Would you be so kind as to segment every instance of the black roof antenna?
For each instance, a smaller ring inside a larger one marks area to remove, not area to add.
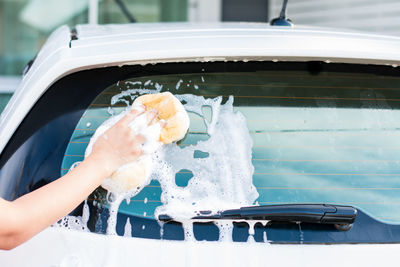
[[[275,18],[271,20],[270,25],[275,26],[293,26],[293,24],[290,19],[287,19],[286,16],[286,8],[288,0],[284,0],[283,3],[282,8],[280,14],[278,18]]]

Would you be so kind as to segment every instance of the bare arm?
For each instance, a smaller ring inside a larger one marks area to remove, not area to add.
[[[60,219],[69,213],[76,207],[94,190],[121,165],[135,160],[142,154],[141,145],[144,141],[143,137],[139,135],[135,135],[128,125],[140,112],[133,110],[116,124],[103,134],[96,142],[93,147],[92,153],[81,163],[74,169],[62,177],[42,187],[11,202],[0,198],[0,249],[11,249],[26,241],[36,234]],[[153,119],[156,114],[154,113],[149,116],[149,121]]]

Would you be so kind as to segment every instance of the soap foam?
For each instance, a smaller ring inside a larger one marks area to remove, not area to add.
[[[84,223],[81,216],[66,216],[64,217],[52,225],[52,227],[56,227],[65,228],[72,230],[82,231],[89,232],[89,230],[87,227],[85,221]]]
[[[219,241],[230,242],[234,241],[233,240],[232,237],[233,229],[233,225],[231,221],[221,220],[222,221],[218,221],[214,222],[217,227],[218,227],[219,231]]]
[[[152,166],[152,161],[151,154],[161,146],[161,142],[158,141],[162,127],[161,127],[160,123],[155,123],[149,126],[148,125],[147,113],[143,113],[137,117],[128,125],[135,133],[143,135],[146,140],[142,147],[143,153],[135,162],[129,163],[119,167],[115,174],[113,174],[113,179],[108,178],[103,181],[102,186],[110,192],[116,194],[120,193],[124,195],[124,198],[129,198],[135,195],[138,188],[142,188],[150,182],[149,176],[150,177]],[[95,133],[92,137],[85,152],[85,158],[90,155],[93,145],[100,136],[104,134],[107,130],[115,124],[131,110],[127,109],[126,111],[122,112],[118,115],[112,117],[99,126]],[[143,177],[139,177],[136,179],[123,174],[125,169],[128,173],[131,169],[143,170]],[[130,109],[135,109],[141,112],[143,111],[143,107],[139,105],[133,105]],[[118,179],[122,177],[133,178],[129,180],[125,180],[122,184]],[[126,188],[126,186],[130,186],[130,188]],[[132,187],[135,190],[131,190]]]
[[[116,220],[119,206],[124,199],[128,200],[140,192],[143,187],[150,183],[150,175],[152,171],[153,164],[152,153],[161,146],[161,142],[158,141],[162,127],[161,127],[160,123],[155,123],[149,126],[148,125],[147,113],[143,113],[137,117],[128,126],[135,132],[144,136],[146,140],[142,147],[143,153],[137,160],[119,167],[112,177],[105,179],[102,184],[102,187],[108,190],[107,198],[109,206],[109,217],[108,221],[107,234],[114,235],[116,234]],[[100,136],[104,134],[107,130],[115,124],[128,113],[131,109],[135,109],[141,112],[144,111],[143,106],[134,104],[131,108],[129,108],[117,115],[113,116],[100,125],[91,139],[85,152],[85,158],[90,155],[93,145]],[[124,171],[130,173],[140,171],[142,172],[140,177],[133,177],[124,173]],[[120,96],[125,96],[125,94],[121,92]]]
[[[129,217],[128,216],[124,229],[124,237],[132,237],[132,228]]]
[[[222,210],[252,205],[258,197],[258,193],[252,182],[252,176],[255,171],[251,161],[252,157],[252,141],[246,123],[245,117],[239,112],[233,112],[233,96],[222,106],[222,98],[207,99],[203,97],[191,95],[176,95],[179,100],[186,102],[185,107],[187,111],[194,112],[203,118],[207,128],[207,133],[210,137],[205,141],[200,141],[196,144],[181,148],[175,144],[163,146],[159,152],[158,161],[155,165],[152,178],[158,180],[162,190],[161,199],[162,205],[157,208],[155,214],[156,219],[160,214],[167,214],[184,225],[185,240],[193,240],[192,221],[188,219],[197,215],[199,211],[207,210],[214,214]],[[180,187],[175,184],[175,174],[182,169],[192,170],[193,176],[186,187]],[[220,230],[220,240],[232,240],[232,223],[215,222]],[[210,106],[212,110],[212,116],[211,123],[207,121],[202,111],[202,106]],[[197,149],[210,155],[206,158],[194,158],[194,153]]]
[[[193,230],[193,222],[192,217],[199,215],[199,211],[209,210],[213,215],[223,210],[253,205],[258,197],[258,193],[252,182],[254,170],[252,163],[252,141],[246,123],[245,117],[239,112],[234,112],[232,95],[226,103],[222,105],[222,97],[210,98],[188,94],[183,95],[175,95],[184,105],[185,109],[202,117],[207,128],[208,140],[198,142],[197,144],[181,147],[174,143],[158,147],[155,153],[151,155],[152,172],[150,179],[158,180],[162,190],[161,199],[162,205],[157,208],[155,212],[156,219],[161,214],[167,214],[175,220],[181,222],[184,228],[185,240],[195,241]],[[116,223],[118,208],[123,199],[129,199],[138,193],[143,187],[129,192],[108,194],[108,206],[110,215],[108,221],[107,234],[116,234]],[[130,89],[112,97],[111,105],[120,102],[123,98],[128,97],[133,101],[139,94],[160,92],[161,85],[156,90],[142,89]],[[219,241],[232,241],[233,221],[214,221],[219,230],[220,234]],[[193,174],[186,187],[178,187],[175,182],[175,174],[183,169],[190,170]],[[212,109],[211,121],[207,120],[201,109],[206,106]],[[109,120],[109,124],[114,124],[127,112],[112,116]],[[198,150],[208,153],[208,158],[194,158],[194,154]],[[250,240],[254,240],[254,224],[249,223]],[[90,143],[84,155],[90,154],[91,148]],[[97,131],[99,135],[107,129],[101,130],[102,124]],[[160,222],[162,236],[164,223]],[[125,228],[129,227],[129,220]],[[154,151],[154,147],[149,149]]]
[[[185,240],[195,241],[193,230],[193,222],[191,218],[197,215],[199,211],[208,210],[214,214],[222,210],[252,205],[258,196],[257,190],[252,183],[252,176],[255,171],[251,161],[252,157],[252,141],[246,123],[245,117],[239,112],[233,112],[233,96],[222,106],[222,97],[211,98],[207,99],[201,96],[187,94],[175,96],[184,104],[185,109],[202,117],[207,128],[208,140],[182,148],[175,143],[162,146],[152,156],[153,171],[151,178],[159,181],[162,190],[161,199],[162,205],[155,210],[155,218],[160,214],[167,214],[183,224]],[[120,196],[116,196],[109,206],[110,213],[107,234],[115,234],[116,219],[119,203],[124,199]],[[215,223],[220,230],[220,241],[232,241],[232,234],[233,226],[232,222],[220,221]],[[178,187],[175,182],[175,174],[183,169],[191,170],[193,174],[186,187]],[[212,111],[211,121],[207,120],[203,110],[204,105],[210,107]],[[208,153],[208,158],[194,158],[194,154],[198,150]],[[122,93],[118,97],[140,93],[137,89]],[[132,100],[136,97],[132,96]]]
[[[114,194],[108,193],[108,198],[107,196],[109,207],[108,205],[109,215],[107,222],[107,227],[106,231],[107,235],[117,235],[116,230],[117,219],[118,209],[120,205],[120,204],[124,198],[124,194]]]
[[[128,107],[129,105],[129,101],[128,101],[124,98],[128,98],[132,101],[136,98],[139,93],[140,95],[145,94],[160,93],[163,87],[163,86],[157,83],[155,83],[155,89],[153,89],[141,88],[141,82],[126,82],[126,83],[134,86],[136,88],[131,88],[113,96],[111,99],[111,105],[114,105],[118,103],[125,103]],[[147,81],[145,84],[146,85]]]

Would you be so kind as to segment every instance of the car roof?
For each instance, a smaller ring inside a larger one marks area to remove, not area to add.
[[[106,53],[115,57],[122,53],[131,53],[134,46],[136,52],[142,54],[141,59],[147,60],[166,61],[178,59],[186,59],[223,60],[236,57],[240,58],[244,57],[270,59],[292,60],[304,57],[324,60],[357,63],[379,64],[384,63],[397,63],[400,59],[400,52],[397,48],[400,44],[400,37],[390,36],[347,30],[301,26],[288,27],[280,26],[271,26],[266,23],[148,23],[146,24],[105,25],[77,25],[76,30],[76,40],[71,42],[71,48],[82,51],[79,56],[92,54],[98,56]],[[126,56],[125,62],[131,60]],[[166,56],[163,51],[168,53]]]
[[[400,37],[388,36],[344,30],[297,26],[292,27],[272,26],[266,23],[205,23],[201,24],[185,23],[142,23],[121,25],[79,25],[73,29],[63,25],[51,35],[37,56],[33,64],[0,117],[0,152],[28,112],[44,92],[56,81],[62,77],[80,70],[116,65],[173,62],[199,62],[243,60],[301,61],[319,60],[330,62],[365,64],[380,64],[397,66],[400,61]]]

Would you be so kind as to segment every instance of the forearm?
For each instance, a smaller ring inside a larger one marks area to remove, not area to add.
[[[129,126],[132,121],[143,112],[136,109],[132,109],[123,118],[99,137],[93,146],[91,154],[78,166],[63,177],[11,202],[4,200],[0,198],[0,249],[10,249],[22,243],[71,212],[76,207],[94,190],[99,186],[104,179],[111,176],[112,172],[121,166],[129,162],[135,161],[142,153],[141,146],[145,141],[144,137],[136,134]],[[154,120],[157,114],[156,112],[149,112],[148,123]]]
[[[12,226],[15,228],[13,236],[17,244],[22,243],[69,213],[75,208],[94,190],[100,185],[102,181],[110,175],[107,167],[103,165],[94,156],[90,156],[73,170],[59,179],[15,200],[11,204],[16,225]]]

